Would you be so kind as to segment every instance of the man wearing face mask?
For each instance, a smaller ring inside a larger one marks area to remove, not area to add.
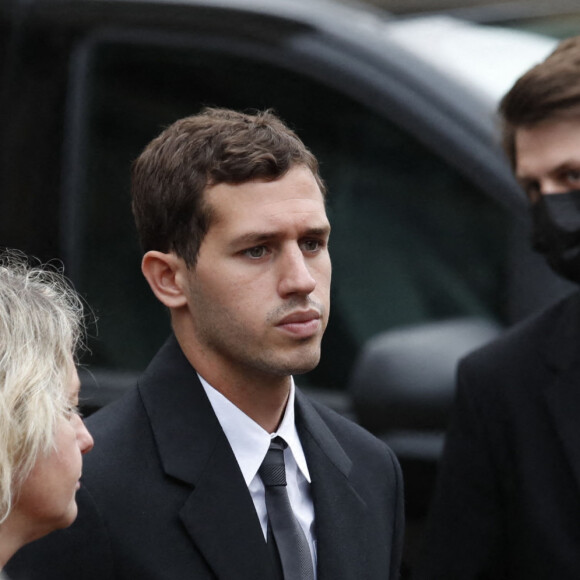
[[[577,580],[580,576],[580,292],[576,292],[544,312],[512,328],[499,339],[466,357],[459,365],[457,393],[435,496],[423,543],[422,557],[413,578],[420,580],[542,579]],[[565,40],[547,59],[520,78],[501,103],[504,145],[515,173],[531,202],[534,248],[543,254],[552,268],[560,275],[580,284],[580,37]]]

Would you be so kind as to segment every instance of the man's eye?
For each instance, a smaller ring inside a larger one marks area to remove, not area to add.
[[[303,249],[308,252],[315,252],[320,249],[322,245],[320,241],[318,240],[307,240],[302,243],[302,245]]]
[[[580,171],[578,170],[571,170],[566,173],[566,179],[570,182],[571,182],[575,183],[580,181]]]
[[[244,254],[250,258],[254,259],[258,259],[263,257],[266,253],[266,248],[263,246],[257,246],[248,249],[244,251]]]

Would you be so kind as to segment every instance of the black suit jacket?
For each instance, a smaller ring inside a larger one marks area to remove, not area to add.
[[[172,337],[157,355],[133,392],[90,418],[87,422],[95,440],[94,450],[86,457],[82,487],[78,494],[79,515],[72,527],[47,537],[24,549],[10,567],[13,580],[114,580],[203,580],[269,580],[275,576],[253,502],[231,449],[196,374]],[[296,395],[296,423],[311,474],[317,544],[319,580],[396,579],[400,560],[403,530],[401,477],[397,462],[390,449],[359,427],[330,410],[312,403],[298,389]]]
[[[539,579],[578,580],[580,576],[580,294],[576,293],[536,317],[516,326],[503,337],[469,356],[459,365],[457,398],[447,438],[438,486],[424,543],[423,556],[414,579]]]

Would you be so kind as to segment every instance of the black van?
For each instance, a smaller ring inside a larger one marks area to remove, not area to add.
[[[300,135],[321,161],[321,172],[328,185],[333,269],[332,313],[319,368],[297,379],[299,385],[390,441],[406,467],[409,513],[422,512],[432,479],[421,472],[413,480],[413,460],[438,457],[453,386],[454,364],[464,352],[495,336],[500,329],[552,301],[566,289],[528,249],[526,203],[500,151],[494,117],[496,101],[470,84],[478,70],[462,78],[446,59],[433,66],[439,44],[412,49],[419,33],[399,31],[405,23],[370,8],[311,0],[4,0],[0,5],[1,126],[0,173],[0,245],[19,248],[42,259],[58,258],[95,313],[99,323],[92,333],[82,394],[87,413],[108,402],[129,387],[170,331],[168,318],[140,274],[140,255],[129,206],[129,165],[148,141],[166,125],[207,105],[246,109],[274,108]],[[459,55],[468,36],[494,32],[467,23],[449,22],[463,31],[455,50]],[[446,42],[453,42],[452,29],[445,31]]]

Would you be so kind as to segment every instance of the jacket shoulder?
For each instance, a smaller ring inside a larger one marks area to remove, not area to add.
[[[388,466],[398,472],[400,468],[398,462],[394,453],[388,445],[384,442],[352,420],[338,413],[319,402],[310,400],[310,402],[322,420],[326,425],[336,439],[351,458],[364,457],[365,461],[373,459],[383,462],[386,460]]]
[[[530,357],[539,354],[555,342],[580,342],[580,292],[575,292],[536,314],[519,322],[504,332],[500,337],[468,354],[461,362],[459,366],[478,366],[492,360],[495,366],[499,366],[504,361],[510,368],[520,360],[524,363],[530,361]]]

